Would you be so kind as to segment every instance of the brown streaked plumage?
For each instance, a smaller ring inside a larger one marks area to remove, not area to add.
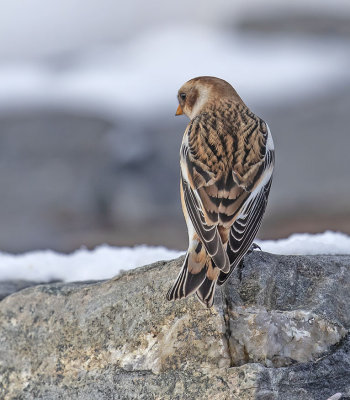
[[[179,106],[175,115],[186,114],[191,120],[185,131],[180,152],[181,178],[180,186],[182,207],[187,225],[189,237],[189,246],[182,269],[175,283],[166,296],[170,300],[182,298],[195,292],[202,303],[211,308],[213,303],[216,284],[223,284],[248,251],[260,226],[266,206],[271,183],[274,164],[274,149],[271,134],[265,122],[251,112],[230,84],[223,80],[212,77],[199,77],[186,82],[180,89],[178,93]]]

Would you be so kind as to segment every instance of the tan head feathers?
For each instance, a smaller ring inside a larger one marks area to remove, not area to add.
[[[176,115],[186,114],[191,120],[198,115],[209,105],[222,98],[231,98],[234,102],[243,103],[243,102],[233,87],[226,81],[215,77],[205,76],[194,78],[185,83],[178,91],[178,96],[179,106],[177,110]]]

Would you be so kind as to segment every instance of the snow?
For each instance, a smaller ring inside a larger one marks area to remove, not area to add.
[[[341,84],[348,75],[349,58],[343,44],[337,40],[280,36],[269,40],[263,37],[246,35],[240,36],[231,31],[215,30],[204,26],[171,25],[155,27],[118,44],[92,46],[63,61],[63,65],[36,60],[19,63],[0,63],[0,110],[25,107],[58,107],[64,109],[93,111],[115,118],[125,115],[156,115],[163,112],[160,107],[174,108],[176,104],[176,92],[185,81],[195,76],[208,75],[218,76],[232,83],[248,104],[272,102],[277,103],[282,100],[303,98],[307,95],[315,95]]]
[[[277,0],[235,0],[231,1],[223,0],[202,0],[199,7],[197,1],[179,0],[175,2],[165,1],[151,1],[146,3],[141,0],[130,0],[126,2],[118,2],[111,0],[62,0],[58,1],[36,0],[27,1],[19,0],[2,0],[0,16],[0,59],[4,57],[20,58],[38,56],[53,56],[61,52],[70,53],[97,43],[119,41],[137,34],[151,27],[161,24],[166,25],[186,23],[194,24],[199,23],[214,27],[218,27],[227,25],[232,26],[248,17],[262,18],[281,15],[319,15],[347,17],[350,13],[350,0],[334,0],[330,1],[310,0],[295,0],[290,2]]]
[[[0,253],[0,280],[13,279],[22,279],[38,281],[63,280],[64,281],[78,281],[104,279],[110,278],[122,271],[132,269],[140,266],[149,264],[159,260],[168,260],[179,257],[183,252],[167,249],[163,247],[153,247],[144,245],[132,247],[114,247],[107,245],[101,245],[92,250],[84,248],[79,249],[70,254],[61,254],[50,250],[38,251],[34,251],[23,254],[15,255],[4,253]]]
[[[323,233],[313,234],[302,233],[304,234],[292,234],[289,238],[276,240],[267,240],[263,241],[257,240],[256,243],[261,247],[263,251],[278,254],[308,255],[327,254],[331,255],[340,254],[344,255],[346,254],[350,254],[350,236],[339,232],[327,231]]]
[[[0,280],[21,279],[44,282],[52,280],[75,281],[106,279],[113,277],[122,271],[131,269],[160,260],[169,260],[178,257],[185,253],[182,251],[170,250],[163,247],[136,246],[132,248],[124,247],[114,247],[106,245],[102,245],[92,250],[82,248],[70,254],[60,254],[49,250],[32,252],[16,255],[4,253],[0,253]],[[279,254],[350,254],[350,236],[337,232],[328,231],[318,234],[295,234],[286,239],[261,241],[257,240],[263,251]]]

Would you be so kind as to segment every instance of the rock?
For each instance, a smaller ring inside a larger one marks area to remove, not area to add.
[[[34,286],[39,284],[38,282],[26,280],[8,280],[4,281],[0,281],[0,300],[4,299],[6,297],[11,294],[21,290],[28,287]]]
[[[0,399],[16,399],[194,399],[325,400],[336,394],[345,398],[350,395],[350,307],[350,256],[279,256],[261,252],[255,252],[246,257],[244,267],[235,271],[226,285],[217,290],[214,307],[208,311],[194,297],[172,303],[165,301],[165,294],[178,272],[183,258],[167,262],[161,262],[127,272],[108,281],[70,284],[56,283],[27,288],[0,301]]]

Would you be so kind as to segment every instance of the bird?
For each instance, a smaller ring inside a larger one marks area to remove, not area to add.
[[[174,284],[166,294],[169,301],[183,298],[195,293],[200,301],[208,308],[213,307],[216,285],[223,285],[236,267],[242,262],[245,255],[252,247],[253,242],[261,223],[266,207],[272,181],[275,158],[274,145],[270,130],[266,122],[251,112],[233,87],[223,79],[209,76],[202,76],[191,79],[178,90],[178,107],[175,115],[186,115],[190,120],[185,130],[180,149],[180,187],[181,203],[188,230],[189,246],[180,272]]]

